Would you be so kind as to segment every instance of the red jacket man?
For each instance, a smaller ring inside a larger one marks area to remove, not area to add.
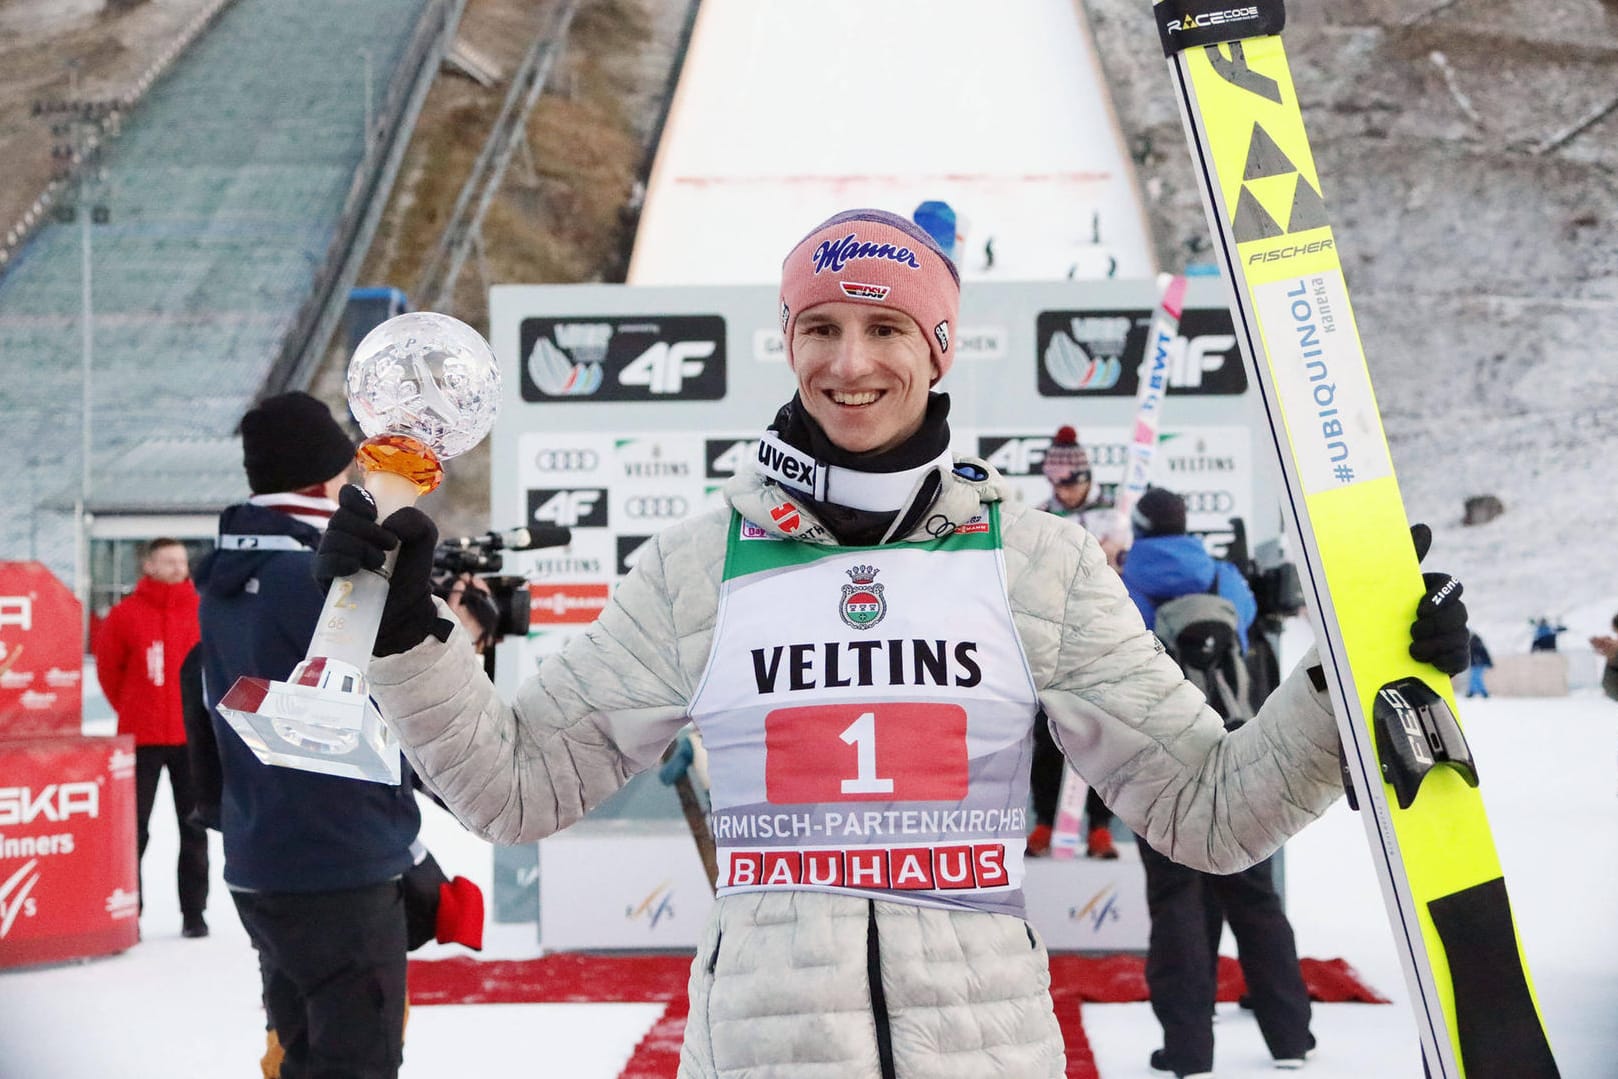
[[[183,659],[199,643],[198,596],[190,581],[189,564],[183,543],[162,537],[149,543],[142,564],[143,575],[132,594],[111,610],[98,633],[94,650],[100,686],[118,718],[118,733],[133,735],[136,742],[137,826],[138,851],[143,856],[149,838],[148,825],[161,771],[167,766],[180,830],[178,877],[184,936],[205,936],[208,931],[203,916],[208,887],[208,854],[205,828],[188,820],[194,803],[181,701],[179,670]]]

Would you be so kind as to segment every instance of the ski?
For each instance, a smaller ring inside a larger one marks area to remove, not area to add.
[[[1170,356],[1175,345],[1183,310],[1186,282],[1184,275],[1160,274],[1157,282],[1160,298],[1150,325],[1147,345],[1140,365],[1131,440],[1127,450],[1124,479],[1119,485],[1115,505],[1123,534],[1132,535],[1131,511],[1149,485],[1151,465],[1155,452],[1162,420],[1163,403],[1166,396]]]
[[[1083,820],[1089,784],[1065,761],[1056,815],[1052,830],[1050,855],[1054,860],[1069,860],[1075,858],[1084,844]]]
[[[1344,746],[1345,769],[1365,825],[1417,1020],[1425,1063],[1434,1079],[1540,1079],[1558,1074],[1515,927],[1499,862],[1448,679],[1406,655],[1413,596],[1421,592],[1420,572],[1282,40],[1282,0],[1155,0],[1154,10],[1231,302],[1233,320],[1277,454],[1300,570]]]

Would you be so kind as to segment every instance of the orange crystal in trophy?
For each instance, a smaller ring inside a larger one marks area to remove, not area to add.
[[[397,434],[384,434],[368,438],[361,445],[356,454],[357,461],[364,470],[390,473],[404,478],[413,484],[422,496],[431,492],[442,482],[444,470],[435,453],[422,442],[410,436]]]

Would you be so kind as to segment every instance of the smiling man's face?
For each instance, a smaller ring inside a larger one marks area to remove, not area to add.
[[[818,305],[798,315],[792,332],[791,355],[801,399],[808,411],[835,444],[848,452],[861,453],[893,449],[920,429],[925,413],[929,388],[938,375],[927,338],[912,317],[892,308],[853,302],[832,302]]]

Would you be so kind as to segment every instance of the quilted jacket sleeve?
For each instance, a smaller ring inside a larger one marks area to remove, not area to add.
[[[1064,753],[1121,819],[1159,851],[1190,867],[1217,873],[1237,872],[1270,854],[1342,794],[1337,732],[1328,697],[1311,689],[1301,663],[1250,722],[1231,734],[1150,633],[1094,538],[1065,521],[1008,504],[1005,534],[1008,581],[1012,605],[1039,695]]]
[[[652,540],[632,573],[620,583],[597,621],[543,661],[507,704],[493,689],[457,620],[448,642],[429,639],[403,655],[374,659],[370,669],[372,690],[414,768],[467,828],[496,843],[530,842],[566,827],[620,788],[633,775],[652,766],[681,725],[710,644],[724,546],[722,517],[710,515],[673,527]]]

